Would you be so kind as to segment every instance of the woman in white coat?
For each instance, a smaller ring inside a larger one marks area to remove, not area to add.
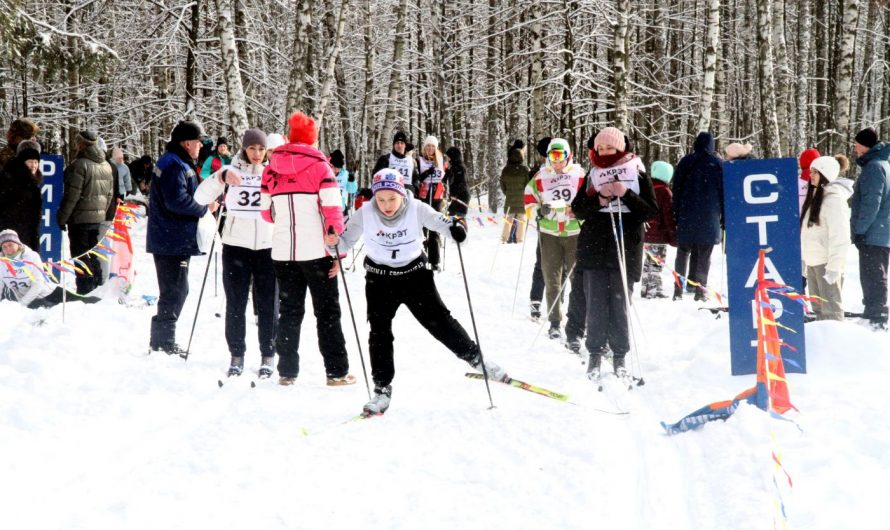
[[[852,194],[852,180],[839,177],[840,173],[847,170],[849,163],[845,156],[839,155],[834,157],[826,156],[817,157],[810,165],[810,182],[801,215],[801,253],[810,294],[824,300],[812,303],[817,320],[843,320],[842,285],[847,252],[850,245],[850,211],[848,200]]]

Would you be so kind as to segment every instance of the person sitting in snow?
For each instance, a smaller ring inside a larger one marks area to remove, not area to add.
[[[3,230],[0,234],[0,249],[2,253],[3,262],[0,268],[0,275],[3,285],[3,298],[16,300],[30,309],[54,306],[62,302],[64,293],[62,287],[52,284],[43,271],[43,264],[39,254],[21,242],[15,230]],[[67,295],[67,301],[78,301],[86,303],[94,303],[99,302],[100,298],[92,296],[81,296],[68,290]]]
[[[382,414],[389,408],[394,374],[392,320],[403,303],[424,327],[438,340],[477,371],[487,372],[489,379],[506,382],[509,378],[503,369],[491,362],[483,362],[478,345],[472,341],[465,330],[451,315],[437,291],[432,270],[426,268],[426,257],[423,251],[423,227],[449,236],[459,244],[466,239],[466,224],[461,218],[447,216],[436,211],[428,204],[416,199],[405,188],[403,176],[394,169],[382,169],[374,175],[372,185],[374,198],[354,213],[340,237],[330,233],[326,238],[330,253],[345,253],[364,235],[367,255],[365,259],[367,308],[370,327],[369,346],[372,375],[375,385],[373,398],[364,407],[364,414]]]

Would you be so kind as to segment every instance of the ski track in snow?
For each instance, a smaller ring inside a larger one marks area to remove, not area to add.
[[[428,335],[404,308],[395,317],[396,371],[391,408],[384,417],[348,422],[368,399],[342,286],[343,324],[355,387],[326,388],[312,312],[307,309],[303,330],[300,377],[295,387],[278,387],[276,377],[249,388],[259,366],[255,326],[248,326],[246,374],[218,389],[228,363],[223,320],[214,316],[224,295],[214,296],[212,269],[188,362],[147,352],[149,321],[156,308],[125,308],[108,300],[94,306],[68,305],[64,324],[61,309],[26,311],[14,302],[0,302],[0,407],[0,494],[5,529],[155,529],[484,528],[759,529],[773,527],[776,496],[770,450],[780,450],[795,487],[783,490],[790,529],[886,528],[890,513],[885,497],[890,480],[890,427],[883,419],[890,359],[890,334],[874,334],[855,322],[807,324],[808,375],[789,375],[791,396],[801,413],[788,413],[803,430],[744,405],[729,420],[673,437],[665,436],[658,421],[672,422],[709,402],[728,399],[753,384],[753,377],[729,376],[728,317],[715,318],[691,300],[634,300],[632,314],[640,354],[629,366],[642,368],[647,385],[626,392],[611,378],[601,394],[584,375],[585,366],[559,342],[548,339],[526,315],[536,236],[532,230],[524,252],[516,306],[511,309],[522,245],[498,245],[499,229],[488,223],[483,228],[474,223],[463,251],[483,353],[518,378],[571,396],[571,405],[491,382],[495,410],[490,410],[484,382],[463,377],[469,368]],[[445,251],[445,270],[435,278],[444,301],[472,336],[472,328],[456,247],[450,241]],[[207,257],[191,259],[191,292],[178,325],[179,343],[186,345]],[[153,263],[144,250],[144,220],[135,232],[139,276],[134,293],[156,294]],[[363,270],[346,273],[367,364],[367,348]],[[851,249],[845,288],[847,310],[859,309],[856,253]],[[711,286],[722,287],[719,251],[711,268]],[[609,415],[594,409],[632,411],[626,416]],[[670,275],[664,271],[665,291],[671,292]]]

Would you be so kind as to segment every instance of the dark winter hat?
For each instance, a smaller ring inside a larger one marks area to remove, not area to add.
[[[407,136],[405,132],[403,131],[397,131],[394,135],[393,140],[393,144],[400,141],[406,143],[407,145]]]
[[[7,242],[12,242],[17,244],[21,246],[22,243],[16,231],[11,229],[7,229],[0,232],[0,245]]]
[[[229,143],[226,137],[223,136],[219,136],[217,140],[216,146],[217,148],[222,145],[229,145]]]
[[[96,144],[99,138],[99,137],[96,131],[88,130],[83,130],[78,133],[76,139],[79,142],[85,145],[90,146]]]
[[[511,150],[523,150],[525,147],[525,143],[521,140],[517,139],[516,138],[508,149],[508,151]]]
[[[536,146],[537,153],[542,157],[547,157],[547,150],[549,146],[550,142],[552,138],[550,137],[542,137],[538,142]]]
[[[267,137],[264,131],[257,128],[250,128],[243,134],[241,145],[242,149],[246,149],[248,146],[255,145],[261,145],[265,147],[267,143]]]
[[[330,162],[333,167],[339,168],[343,168],[345,164],[345,159],[343,153],[338,149],[332,152],[330,156]]]
[[[35,141],[27,140],[20,143],[17,148],[16,157],[21,160],[40,160],[40,151],[41,153],[40,145]]]
[[[855,142],[863,146],[870,148],[874,147],[878,143],[878,139],[876,131],[873,128],[869,127],[858,132],[855,137]]]
[[[34,137],[39,131],[39,127],[31,120],[27,118],[19,118],[12,122],[7,132],[7,140],[9,143],[16,144],[24,140]]]
[[[198,125],[189,121],[180,121],[174,128],[171,134],[171,142],[176,143],[193,140],[201,140],[202,132]]]

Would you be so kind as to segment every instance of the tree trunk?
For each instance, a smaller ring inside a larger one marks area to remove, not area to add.
[[[706,46],[704,58],[704,73],[701,92],[699,119],[697,128],[699,132],[711,130],[711,114],[715,88],[715,78],[717,58],[717,48],[719,44],[720,32],[720,0],[709,0],[707,6],[707,27]]]
[[[216,0],[216,5],[218,12],[221,53],[223,62],[224,74],[224,80],[228,103],[228,116],[235,138],[240,141],[244,133],[249,127],[246,111],[245,97],[241,80],[237,47],[230,8],[222,3],[226,0]]]
[[[800,153],[807,148],[808,144],[807,134],[809,113],[809,86],[810,64],[811,14],[809,1],[803,1],[799,3],[798,22],[797,84],[797,121],[795,133],[794,154]]]
[[[627,129],[629,116],[628,115],[627,70],[627,60],[626,43],[628,32],[630,4],[629,0],[616,0],[616,22],[614,28],[614,37],[612,53],[612,63],[614,82],[613,102],[614,106],[614,122],[616,127],[626,133],[630,133]]]
[[[197,74],[196,57],[195,53],[197,48],[197,44],[200,26],[200,0],[195,0],[191,8],[191,24],[188,31],[188,45],[186,61],[186,67],[185,108],[184,117],[188,120],[194,120],[196,109],[195,97],[196,93],[196,80]]]
[[[532,21],[529,30],[528,38],[530,42],[531,55],[530,60],[530,77],[529,81],[532,88],[530,102],[530,120],[533,136],[537,139],[550,133],[544,123],[543,80],[543,41],[541,17],[542,17],[541,6],[535,1],[530,9]]]
[[[309,35],[311,20],[310,8],[312,4],[307,0],[298,0],[296,7],[296,14],[293,45],[291,58],[292,62],[284,117],[285,127],[289,115],[294,111],[303,110],[305,82]]]
[[[757,0],[757,23],[758,31],[757,35],[758,57],[760,77],[758,86],[761,105],[761,128],[762,142],[765,158],[777,158],[781,156],[776,108],[775,83],[773,75],[772,45],[771,33],[772,27],[771,22],[772,0]]]
[[[399,93],[401,86],[401,71],[400,67],[405,45],[405,34],[408,10],[407,5],[407,0],[399,0],[399,8],[397,16],[396,33],[393,46],[393,57],[391,63],[391,75],[388,88],[386,102],[386,109],[379,146],[384,150],[389,144],[389,139],[394,127],[397,113],[404,102],[400,103],[401,97]]]
[[[785,0],[774,0],[773,15],[773,30],[775,38],[775,55],[778,68],[777,87],[777,118],[780,134],[780,144],[783,152],[787,153],[791,146],[788,131],[792,124],[789,114],[789,106],[792,99],[790,82],[793,75],[789,63],[785,34],[785,15],[786,5]]]
[[[836,92],[834,123],[832,139],[830,143],[832,153],[850,137],[850,115],[852,84],[855,48],[856,28],[858,20],[858,0],[843,0],[843,22],[841,26],[840,43],[840,60],[838,66]]]
[[[330,97],[331,87],[334,81],[334,72],[339,55],[346,19],[346,14],[349,4],[349,0],[341,0],[336,29],[331,49],[327,58],[326,70],[324,76],[324,80],[319,95],[319,99],[316,116],[319,129],[325,127],[324,119]]]

